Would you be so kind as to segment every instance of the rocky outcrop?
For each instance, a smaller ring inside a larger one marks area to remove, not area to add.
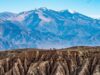
[[[72,48],[59,50],[42,50],[30,49],[26,50],[28,49],[21,50],[11,51],[4,51],[0,52],[0,75],[100,75],[100,50],[99,48],[78,47],[73,48],[75,47]]]

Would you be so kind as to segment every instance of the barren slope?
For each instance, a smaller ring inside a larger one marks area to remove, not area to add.
[[[0,54],[0,75],[100,75],[100,47],[72,47],[72,48],[57,50],[45,50],[29,49],[18,50],[10,51],[1,51]]]

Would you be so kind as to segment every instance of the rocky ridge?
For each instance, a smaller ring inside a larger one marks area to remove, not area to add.
[[[1,51],[0,54],[0,75],[100,75],[100,48],[98,47],[73,47],[71,48],[64,49],[58,50],[44,50],[30,49],[26,49],[7,51]]]
[[[53,48],[57,48],[57,49],[69,47],[76,46],[100,46],[100,21],[99,19],[95,19],[87,16],[83,14],[76,12],[73,13],[68,10],[58,11],[57,11],[50,9],[44,8],[40,8],[38,9],[21,12],[17,14],[16,13],[12,13],[8,12],[0,13],[0,50],[9,50],[13,49],[28,48],[37,48],[41,49],[42,48],[46,49]]]

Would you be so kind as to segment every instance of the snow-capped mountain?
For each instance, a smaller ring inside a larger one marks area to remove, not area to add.
[[[77,12],[72,12],[74,13],[67,11],[69,10],[59,11],[55,11],[50,9],[44,8],[41,8],[37,9],[29,11],[25,11],[18,14],[10,13],[0,13],[0,50],[4,49],[8,49],[25,48],[61,48],[73,46],[82,46],[80,45],[87,46],[96,46],[100,45],[100,20],[91,18],[91,17],[86,16],[81,14]]]

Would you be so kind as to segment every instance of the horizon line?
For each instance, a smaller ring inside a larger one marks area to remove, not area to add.
[[[38,7],[40,8],[35,8],[27,10],[17,11],[19,12],[11,11],[0,11],[0,15],[2,13],[11,13],[18,14],[23,12],[32,11],[36,10],[43,9],[51,10],[61,12],[62,11],[66,11],[66,10],[71,13],[79,13],[88,17],[96,19],[100,19],[100,16],[96,17],[95,15],[95,17],[87,15],[83,13],[80,13],[79,11],[68,9],[69,8],[57,10],[55,9],[44,7]]]

